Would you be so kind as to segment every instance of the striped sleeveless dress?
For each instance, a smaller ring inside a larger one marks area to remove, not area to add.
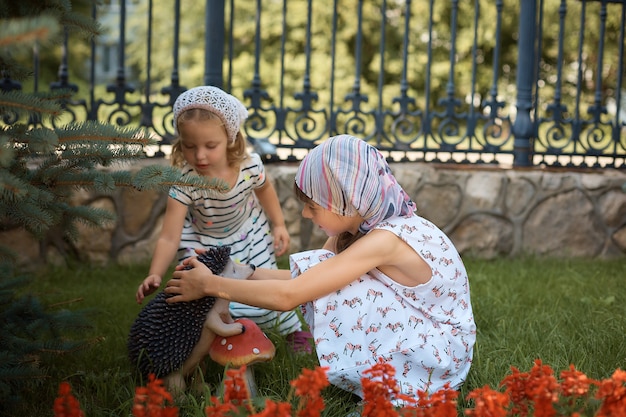
[[[258,267],[277,268],[273,245],[273,240],[269,222],[254,192],[255,189],[265,184],[266,180],[265,168],[258,153],[251,153],[249,158],[241,163],[239,176],[234,187],[226,192],[222,193],[216,191],[176,186],[171,187],[168,196],[189,207],[184,224],[177,256],[179,262],[190,256],[195,256],[194,249],[231,245],[231,256],[236,262],[253,264]],[[296,312],[277,312],[232,302],[230,308],[233,317],[246,317],[255,321],[261,328],[268,329],[277,328],[281,334],[289,334],[302,328]],[[186,163],[183,167],[183,175],[190,175],[196,171]]]

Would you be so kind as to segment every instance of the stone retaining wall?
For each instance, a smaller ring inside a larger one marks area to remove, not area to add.
[[[446,231],[463,255],[483,258],[526,255],[599,258],[626,257],[626,171],[611,170],[583,172],[551,171],[539,169],[517,170],[483,167],[442,165],[418,163],[392,163],[392,169],[401,184],[417,204],[419,213]],[[115,260],[126,263],[149,260],[160,229],[166,198],[166,193],[119,190],[112,196],[102,196],[85,193],[76,193],[75,204],[92,204],[118,213],[118,221],[103,229],[83,227],[75,249],[86,259],[96,262]],[[292,186],[297,164],[267,164],[268,175],[275,183],[292,240],[291,252],[320,246],[326,237],[311,222],[300,218],[301,205],[293,195]],[[16,230],[0,234],[2,241],[10,243],[24,263],[44,258],[43,245],[34,241],[23,232]],[[45,253],[50,260],[59,259],[59,248],[64,247],[57,242],[56,248],[49,244]]]

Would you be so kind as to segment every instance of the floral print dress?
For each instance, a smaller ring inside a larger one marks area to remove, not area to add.
[[[410,245],[431,267],[432,277],[427,283],[412,287],[400,285],[379,271],[374,270],[338,291],[302,306],[305,319],[311,328],[320,365],[329,367],[328,376],[331,383],[362,397],[361,379],[364,371],[371,367],[381,357],[394,366],[399,386],[404,394],[416,395],[417,391],[435,392],[449,383],[451,388],[458,388],[465,380],[471,364],[476,331],[470,299],[467,273],[459,255],[449,238],[431,222],[412,213],[407,216],[397,216],[384,220],[373,228],[391,231]],[[334,255],[325,250],[312,250],[290,256],[292,276],[296,276],[318,263]]]

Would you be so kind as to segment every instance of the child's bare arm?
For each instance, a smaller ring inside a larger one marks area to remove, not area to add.
[[[230,279],[214,275],[197,260],[190,260],[191,270],[178,269],[174,274],[165,291],[173,295],[167,302],[187,301],[210,295],[254,306],[280,311],[288,311],[305,302],[315,299],[344,287],[357,278],[380,265],[390,265],[395,258],[394,253],[397,249],[397,245],[405,243],[389,232],[384,231],[373,239],[365,236],[343,252],[314,266],[294,279],[285,280],[290,271],[282,270],[273,271],[261,268],[255,273],[257,279],[243,281]]]
[[[274,248],[277,256],[280,256],[288,252],[290,241],[290,237],[286,227],[284,217],[276,191],[270,180],[267,178],[265,184],[259,188],[255,189],[255,193],[264,211],[268,217],[271,223],[271,227],[274,239]]]
[[[136,293],[136,299],[137,303],[141,304],[145,297],[151,294],[159,288],[163,280],[165,274],[171,264],[178,249],[179,244],[185,217],[187,212],[187,207],[174,199],[168,198],[167,205],[162,228],[153,255],[148,275],[139,286]]]

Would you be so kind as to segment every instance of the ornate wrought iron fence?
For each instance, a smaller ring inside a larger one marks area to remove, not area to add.
[[[87,83],[79,83],[70,77],[83,62],[68,62],[78,41],[66,35],[57,77],[48,88],[72,88],[76,98],[67,102],[68,116],[58,121],[99,119],[120,125],[144,125],[162,140],[152,156],[164,156],[173,137],[171,107],[177,96],[189,86],[201,84],[217,85],[240,97],[251,113],[244,127],[251,142],[267,161],[298,160],[306,151],[330,135],[348,132],[372,143],[396,161],[428,161],[454,163],[492,163],[515,166],[626,167],[626,93],[624,59],[626,15],[624,0],[579,1],[565,0],[527,0],[516,2],[477,0],[472,2],[446,1],[379,0],[374,3],[361,0],[287,0],[268,2],[205,1],[202,19],[182,8],[181,1],[121,1],[93,7],[93,16],[109,30],[89,44]],[[35,91],[46,76],[38,71],[41,51],[34,50],[35,82],[32,87]],[[12,80],[3,80],[2,90],[23,87]],[[191,44],[182,39],[197,30],[201,37]],[[205,65],[188,58],[199,50]],[[167,73],[152,74],[166,60]],[[165,7],[167,21],[158,19]]]

